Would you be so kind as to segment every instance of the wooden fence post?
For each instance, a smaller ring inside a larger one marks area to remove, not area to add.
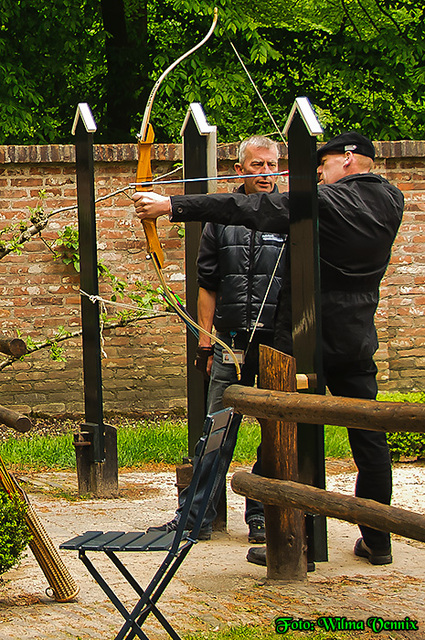
[[[307,566],[307,551],[304,516],[303,512],[297,509],[265,504],[267,577],[271,579],[301,580],[306,578]],[[262,438],[262,472],[265,477],[283,480],[298,481],[297,423],[277,421],[262,418],[260,421]],[[261,344],[259,354],[259,387],[283,391],[296,391],[296,370],[294,358]]]

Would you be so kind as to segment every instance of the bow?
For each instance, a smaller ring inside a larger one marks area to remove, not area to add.
[[[218,342],[230,355],[235,365],[238,380],[241,376],[240,365],[235,355],[228,345],[196,323],[194,319],[190,316],[176,294],[170,289],[165,280],[162,270],[164,255],[157,233],[156,220],[142,220],[143,227],[147,242],[147,248],[157,274],[162,286],[164,298],[168,302],[198,339],[200,332],[209,336],[214,342]],[[151,160],[151,149],[154,139],[154,131],[149,121],[154,99],[159,87],[167,75],[182,61],[205,44],[215,30],[218,17],[218,10],[214,7],[214,14],[212,23],[208,32],[203,39],[173,62],[160,76],[154,85],[149,96],[145,109],[141,127],[138,136],[138,163],[136,175],[136,183],[148,183],[152,181]]]
[[[154,132],[152,126],[149,121],[154,100],[159,87],[168,74],[181,62],[205,44],[214,31],[217,23],[218,15],[218,10],[214,7],[214,14],[212,23],[210,29],[203,39],[173,62],[160,76],[154,85],[151,91],[146,105],[140,130],[138,137],[138,163],[136,175],[136,182],[151,181],[152,177],[151,164],[151,149],[154,139]],[[155,265],[161,269],[163,265],[164,255],[159,240],[155,220],[143,220],[142,222],[147,242],[148,251],[153,260]]]

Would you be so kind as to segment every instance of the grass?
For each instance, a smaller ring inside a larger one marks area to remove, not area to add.
[[[258,626],[245,625],[229,627],[206,633],[184,634],[184,640],[278,640],[279,637],[283,637],[287,640],[301,640],[305,638],[309,640],[354,640],[359,637],[358,632],[354,633],[337,631],[331,632],[322,630],[308,631],[293,631],[289,630],[285,634],[277,633],[273,623],[269,626],[260,625]]]
[[[117,432],[118,446],[118,467],[139,467],[153,463],[173,465],[181,463],[183,457],[187,456],[187,424],[186,420],[136,421],[123,420]],[[52,437],[30,434],[22,438],[10,437],[0,445],[0,456],[7,466],[22,470],[61,469],[75,468],[75,453],[72,433]],[[260,440],[260,427],[255,420],[243,419],[240,429],[233,460],[240,464],[250,464],[256,459],[256,450]],[[346,428],[337,426],[325,426],[325,456],[332,458],[346,458],[351,456]],[[425,402],[425,393],[396,394],[380,394],[379,399],[393,401]]]
[[[75,451],[72,442],[73,438],[71,433],[66,435],[50,437],[46,436],[37,436],[19,439],[12,437],[0,445],[0,455],[6,466],[24,470],[58,469],[75,468]]]
[[[117,429],[118,467],[140,467],[148,464],[157,463],[169,465],[179,464],[187,454],[187,422],[182,420],[152,421],[141,421],[131,422],[127,420]],[[7,466],[21,470],[62,469],[75,468],[75,453],[72,433],[50,437],[43,435],[33,435],[29,433],[27,437],[21,438],[10,437],[0,445],[0,456]],[[234,458],[239,464],[250,464],[255,458],[256,450],[260,440],[260,429],[257,423],[244,422],[241,427]]]

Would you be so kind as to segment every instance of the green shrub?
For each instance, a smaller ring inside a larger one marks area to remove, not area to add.
[[[425,459],[425,434],[421,433],[403,432],[399,432],[395,433],[389,433],[387,436],[388,443],[390,448],[392,458],[394,461],[398,461],[402,458],[408,458]]]
[[[393,460],[398,461],[402,457],[425,458],[425,433],[403,432],[387,433],[387,438],[391,454]],[[409,393],[396,393],[378,394],[378,400],[396,402],[408,402],[425,403],[425,392]]]
[[[25,516],[26,504],[17,496],[10,496],[5,492],[3,488],[0,488],[0,574],[4,573],[18,563],[24,550],[30,539],[30,534],[25,521]]]

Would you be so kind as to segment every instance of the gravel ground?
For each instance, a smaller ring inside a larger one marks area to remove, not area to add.
[[[38,435],[45,435],[56,436],[75,431],[77,423],[75,420],[67,419],[63,419],[59,420],[55,418],[32,418],[31,420],[33,425],[32,429],[25,433],[20,433],[12,430],[4,425],[0,425],[0,442],[4,442],[13,436],[14,439],[24,439]]]
[[[374,615],[386,620],[402,621],[407,616],[418,622],[419,630],[372,633],[364,630],[351,637],[361,640],[425,639],[425,544],[393,535],[394,564],[378,568],[353,555],[352,548],[359,531],[355,525],[328,519],[329,562],[316,564],[316,571],[307,575],[305,583],[285,583],[267,580],[265,568],[247,563],[245,558],[248,547],[246,526],[243,520],[244,500],[228,487],[228,533],[214,532],[211,542],[197,544],[162,598],[162,607],[179,633],[210,632],[231,625],[272,625],[276,616],[289,616],[296,620],[317,621],[319,615],[362,622]],[[76,473],[71,471],[19,473],[19,479],[28,492],[33,506],[56,547],[65,540],[86,530],[145,530],[149,526],[163,523],[172,518],[176,504],[175,470],[153,469],[120,472],[120,498],[78,500]],[[47,582],[32,554],[28,552],[20,565],[0,577],[0,640],[107,640],[114,637],[121,625],[121,618],[79,561],[76,552],[61,552],[61,556],[80,587],[80,592],[74,601],[62,605],[46,597]],[[417,463],[394,465],[394,505],[425,514],[425,466]],[[352,494],[355,481],[355,469],[351,460],[327,460],[327,486],[329,490]],[[78,422],[69,419],[57,420],[36,418],[31,433],[54,435],[76,430]],[[132,561],[143,586],[154,568],[152,554],[137,554]],[[118,584],[116,573],[101,553],[100,568],[115,589]],[[147,633],[152,640],[166,640],[166,636],[154,620],[148,620]],[[131,592],[124,585],[123,602],[132,604]],[[300,631],[298,640],[306,640],[310,634]],[[0,438],[11,437],[8,429]],[[331,634],[329,638],[339,638],[341,634]],[[239,468],[233,464],[232,472]]]
[[[84,422],[84,417],[35,417],[31,418],[32,426],[31,430],[25,433],[20,433],[12,430],[4,425],[0,425],[0,443],[8,439],[13,435],[14,439],[28,438],[37,435],[42,436],[46,435],[55,436],[77,431]],[[118,427],[135,424],[137,420],[165,420],[179,417],[173,415],[161,413],[155,413],[151,412],[142,414],[136,419],[126,419],[125,417],[111,416],[105,418],[105,423]]]
[[[317,563],[315,572],[308,574],[305,582],[289,583],[266,580],[266,568],[247,563],[245,558],[248,547],[246,526],[243,521],[243,499],[228,488],[228,533],[215,532],[211,541],[196,545],[164,594],[161,607],[180,634],[213,631],[231,625],[272,625],[276,616],[288,616],[296,620],[316,621],[322,615],[363,622],[373,615],[388,620],[402,621],[407,616],[418,622],[419,631],[398,631],[371,633],[366,629],[352,636],[353,640],[393,640],[401,638],[425,640],[425,544],[393,536],[394,564],[377,568],[352,554],[352,548],[359,531],[355,525],[335,520],[328,520],[329,562]],[[32,473],[19,479],[25,484],[34,508],[57,548],[61,542],[87,530],[145,530],[149,526],[165,522],[172,517],[176,504],[175,472],[171,471],[134,471],[120,473],[120,498],[82,500],[76,499],[76,475],[73,471]],[[74,601],[64,604],[54,602],[45,595],[46,580],[32,554],[28,553],[19,567],[6,573],[0,583],[0,640],[108,640],[114,637],[121,625],[121,618],[91,578],[74,552],[61,552],[61,556],[80,587],[80,592]],[[425,513],[425,467],[404,463],[394,468],[394,504]],[[344,493],[352,493],[355,477],[350,461],[328,463],[328,489]],[[143,586],[151,576],[156,564],[154,554],[131,554],[129,560]],[[102,554],[94,554],[105,577],[122,595],[125,604],[130,605],[134,600],[129,589],[121,584],[114,569]],[[148,620],[146,631],[152,640],[166,640],[166,636],[154,620]],[[299,631],[299,640],[307,640],[310,634]],[[339,639],[339,633],[326,636]]]

